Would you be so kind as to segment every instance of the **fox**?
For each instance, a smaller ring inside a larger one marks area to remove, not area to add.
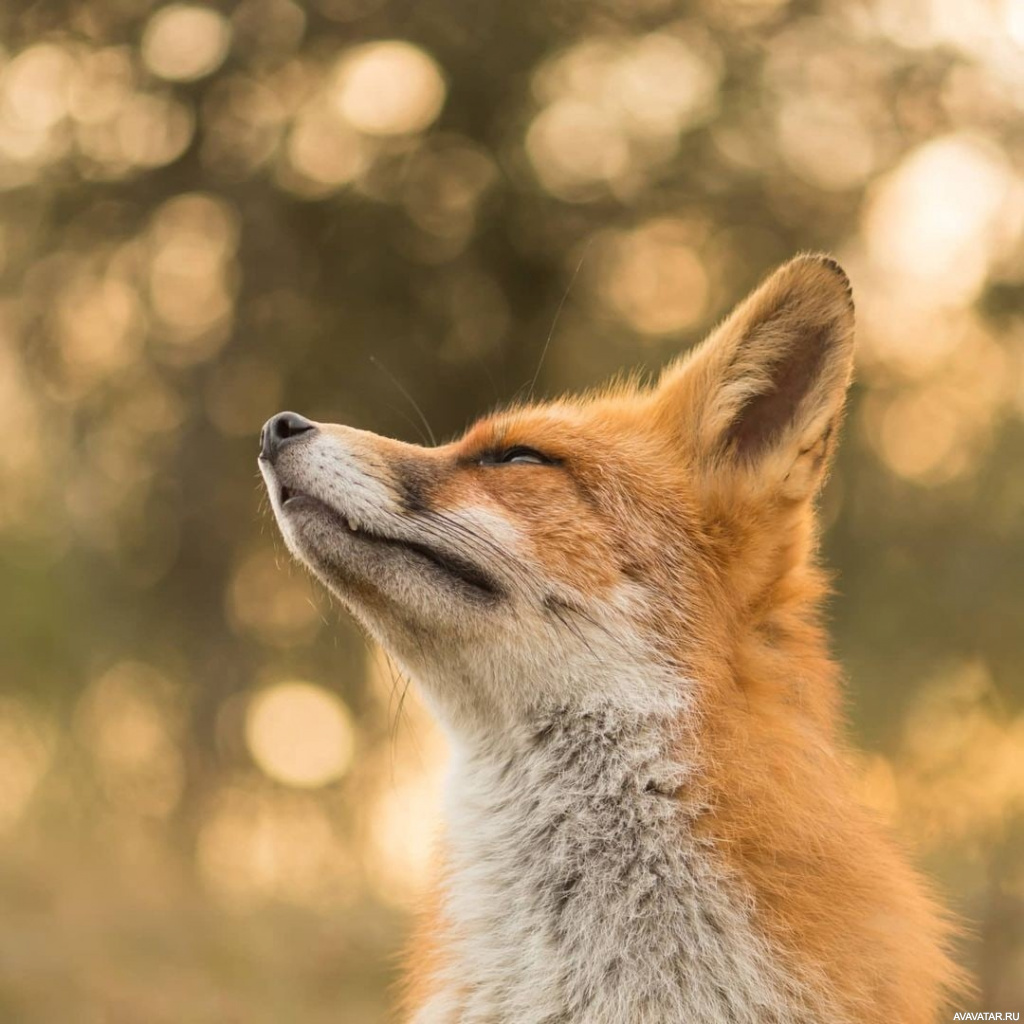
[[[859,801],[855,758],[844,736],[840,671],[830,652],[821,609],[830,583],[818,561],[817,497],[831,465],[853,371],[854,307],[850,280],[833,257],[804,253],[775,270],[706,337],[650,381],[628,376],[581,396],[516,404],[483,418],[452,443],[424,447],[284,412],[270,418],[261,432],[259,465],[284,542],[420,688],[450,747],[436,883],[425,899],[406,961],[399,1019],[417,1024],[931,1024],[968,981],[950,953],[959,929],[895,838]]]

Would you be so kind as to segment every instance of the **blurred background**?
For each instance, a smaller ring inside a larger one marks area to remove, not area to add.
[[[698,338],[771,267],[802,249],[829,249],[846,263],[859,308],[859,379],[839,464],[824,498],[826,560],[838,571],[832,614],[867,800],[900,829],[971,931],[960,955],[980,976],[981,995],[963,1010],[1024,1009],[1024,6],[1021,0],[531,0],[243,0],[212,4],[108,0],[6,0],[0,9],[0,765],[0,1020],[52,1024],[384,1022],[394,959],[428,868],[442,745],[406,685],[283,551],[255,472],[259,424],[282,407],[412,440],[450,436],[530,382],[549,337],[538,393],[590,385],[623,367],[657,368]]]

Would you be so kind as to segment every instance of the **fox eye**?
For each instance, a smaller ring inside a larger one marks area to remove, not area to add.
[[[519,463],[524,464],[547,465],[552,464],[553,460],[533,449],[523,446],[515,446],[497,454],[495,462],[499,464],[508,464]]]

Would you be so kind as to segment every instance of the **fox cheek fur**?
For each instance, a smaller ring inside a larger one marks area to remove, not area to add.
[[[840,683],[819,618],[826,582],[816,563],[815,501],[835,446],[853,364],[853,302],[846,274],[828,257],[800,257],[777,270],[702,344],[666,370],[653,388],[629,381],[583,397],[510,409],[477,423],[459,441],[431,450],[282,413],[265,427],[260,463],[276,516],[289,546],[418,680],[450,736],[452,755],[442,869],[409,957],[404,1013],[415,1024],[767,1024],[927,1024],[963,980],[945,952],[954,931],[896,845],[858,804],[839,721]]]

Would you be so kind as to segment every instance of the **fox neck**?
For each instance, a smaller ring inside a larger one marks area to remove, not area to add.
[[[697,754],[679,707],[643,713],[608,707],[548,709],[509,733],[463,743],[457,751],[448,794],[448,881],[443,903],[449,943],[439,990],[416,1019],[417,1024],[521,1021],[582,1024],[698,1020],[712,1024],[761,1024],[768,1019],[783,1024],[840,1019],[779,966],[780,959],[756,932],[744,893],[718,864],[698,828],[707,803]]]

